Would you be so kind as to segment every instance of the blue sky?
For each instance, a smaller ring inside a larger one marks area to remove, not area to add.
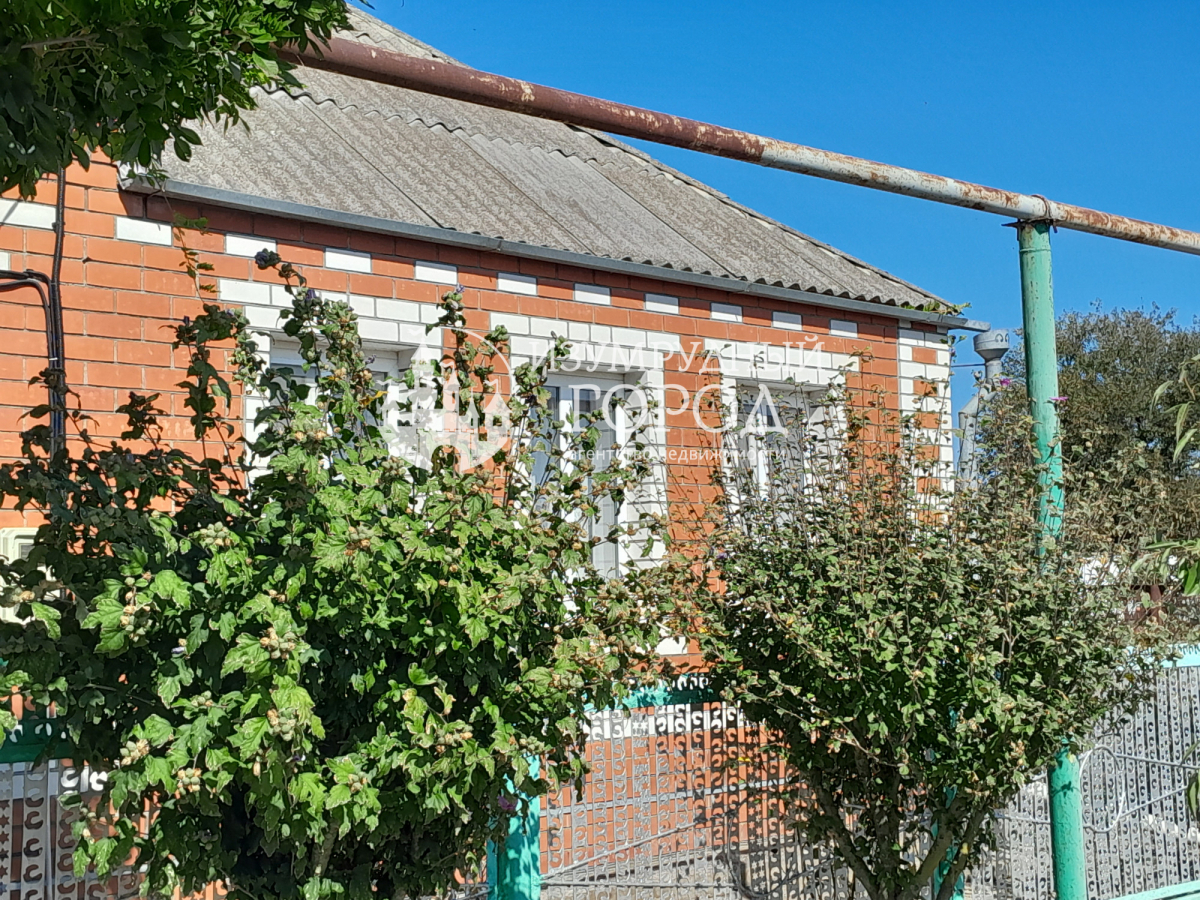
[[[1200,231],[1200,166],[1195,164],[1200,127],[1200,57],[1194,45],[1200,30],[1200,3],[835,3],[620,0],[592,3],[535,0],[379,0],[373,11],[395,26],[478,68],[815,146]],[[643,145],[648,152],[727,193],[737,200],[958,303],[970,303],[968,314],[999,327],[1019,327],[1020,305],[1015,235],[998,217],[885,194],[656,145]],[[1200,313],[1200,258],[1060,230],[1053,238],[1057,309],[1158,305],[1189,322]],[[970,395],[969,370],[958,370],[956,407]],[[968,348],[959,361],[976,361]]]

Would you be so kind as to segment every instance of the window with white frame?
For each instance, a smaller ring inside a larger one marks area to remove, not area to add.
[[[726,395],[732,400],[730,414],[733,418],[727,463],[736,488],[765,494],[769,489],[801,489],[805,483],[805,451],[809,443],[809,431],[822,417],[821,399],[826,389],[812,386],[739,380],[735,385],[730,385]]]
[[[612,464],[625,449],[639,423],[640,410],[631,400],[631,394],[636,395],[633,386],[616,377],[580,374],[572,377],[561,375],[552,376],[547,383],[549,395],[547,414],[557,427],[550,430],[549,438],[560,442],[560,449],[566,449],[569,434],[593,426],[600,431],[591,463],[598,471]],[[610,497],[600,499],[598,513],[583,524],[588,538],[601,538],[593,552],[593,563],[602,574],[611,577],[617,576],[626,562],[627,549],[606,540],[611,529],[625,521],[627,517]],[[540,483],[545,477],[552,458],[546,451],[534,451],[534,483]],[[590,425],[586,419],[591,413],[601,413]],[[571,465],[572,459],[562,458],[562,464]]]

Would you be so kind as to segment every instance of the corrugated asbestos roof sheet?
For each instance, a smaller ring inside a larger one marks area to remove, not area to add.
[[[842,297],[921,309],[950,311],[942,299],[738,204],[723,195],[607,135],[559,123],[308,69],[300,74],[305,90],[259,92],[259,108],[244,115],[250,129],[202,126],[202,145],[187,164],[172,158],[165,163],[170,179],[249,195],[605,257]],[[360,11],[351,11],[353,27],[346,36],[405,54],[457,62]]]

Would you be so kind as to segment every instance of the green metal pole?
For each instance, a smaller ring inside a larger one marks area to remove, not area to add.
[[[1027,388],[1034,425],[1035,444],[1041,466],[1040,521],[1044,539],[1056,539],[1061,532],[1063,509],[1062,461],[1056,403],[1058,399],[1058,377],[1049,222],[1023,221],[1016,224],[1019,240]],[[1064,749],[1048,773],[1054,884],[1058,900],[1087,900],[1087,887],[1079,764],[1075,756]]]

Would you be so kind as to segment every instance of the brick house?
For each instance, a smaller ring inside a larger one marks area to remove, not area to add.
[[[301,268],[314,288],[346,296],[357,312],[364,342],[385,374],[399,372],[427,343],[426,325],[437,318],[436,300],[451,286],[462,285],[470,328],[482,333],[501,323],[510,331],[513,364],[545,353],[553,334],[571,339],[573,367],[555,378],[564,404],[578,403],[581,382],[604,390],[639,383],[667,390],[658,437],[671,481],[699,490],[706,479],[693,399],[709,383],[703,353],[717,353],[721,388],[735,392],[773,384],[819,391],[845,367],[859,384],[882,387],[897,409],[920,405],[925,383],[949,380],[949,332],[979,329],[938,297],[734,202],[727,196],[602,133],[311,70],[302,92],[263,91],[244,129],[200,128],[204,143],[188,163],[168,158],[166,182],[155,186],[102,162],[67,172],[61,276],[66,376],[99,439],[118,437],[124,421],[114,412],[130,391],[162,394],[166,433],[182,444],[191,436],[178,388],[188,361],[171,349],[172,325],[211,301],[183,271],[180,236],[210,264],[218,301],[242,307],[274,361],[289,361],[294,353],[279,329],[278,311],[287,298],[275,277],[257,270],[252,256],[267,247]],[[0,292],[0,457],[17,455],[23,414],[46,396],[27,382],[47,364],[47,323],[35,288]],[[73,881],[58,814],[51,808],[34,823],[0,835],[22,877],[0,881],[22,896],[84,896],[83,884]],[[48,178],[33,202],[0,198],[0,270],[51,272],[55,245],[56,183]],[[446,60],[446,56],[360,12],[352,11],[355,39],[411,55]],[[0,511],[0,555],[18,554],[33,522]],[[13,779],[11,800],[21,800],[32,777],[52,799],[62,779],[52,771]],[[179,216],[208,219],[205,233],[172,229]],[[935,413],[947,430],[949,408],[944,395]],[[949,439],[937,451],[950,461]]]

